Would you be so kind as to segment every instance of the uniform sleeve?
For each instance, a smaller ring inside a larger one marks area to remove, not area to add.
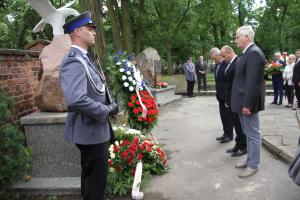
[[[88,81],[87,78],[86,73],[81,63],[74,57],[67,59],[61,66],[60,72],[60,76],[61,84],[64,94],[68,110],[68,111],[82,114],[89,117],[93,118],[99,121],[106,121],[109,114],[110,110],[108,106],[100,102],[95,101],[87,95],[87,85]]]

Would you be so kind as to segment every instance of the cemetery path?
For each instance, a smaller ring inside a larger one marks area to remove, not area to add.
[[[160,108],[160,116],[158,125],[153,131],[157,138],[159,143],[163,145],[168,154],[170,170],[166,175],[154,177],[151,182],[145,190],[144,200],[181,200],[185,199],[194,200],[280,200],[296,200],[300,199],[300,190],[288,177],[287,173],[288,169],[288,165],[276,159],[268,152],[264,148],[262,151],[262,161],[259,172],[254,176],[244,179],[237,178],[240,170],[233,167],[236,163],[246,158],[246,155],[235,159],[225,153],[225,149],[233,147],[234,143],[220,144],[214,139],[222,133],[217,101],[214,97],[197,97],[195,98],[184,98]],[[262,115],[261,124],[265,120]]]

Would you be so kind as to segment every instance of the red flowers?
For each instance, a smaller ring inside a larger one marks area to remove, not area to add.
[[[164,82],[157,82],[155,86],[157,88],[164,88],[168,87],[168,83]]]
[[[127,104],[127,109],[130,117],[129,118],[129,124],[134,128],[143,131],[149,131],[153,128],[158,116],[158,112],[155,100],[148,91],[144,90],[146,91],[140,91],[141,101],[139,100],[137,95],[135,94],[134,94],[130,96],[130,100]],[[143,103],[147,110],[146,117],[142,117],[143,109],[141,105],[141,102]]]

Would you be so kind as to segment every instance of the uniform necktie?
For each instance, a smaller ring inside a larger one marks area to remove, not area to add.
[[[97,70],[99,73],[100,77],[103,82],[106,80],[105,77],[105,76],[102,69],[100,65],[100,62],[99,64],[99,69]],[[89,52],[85,55],[87,55],[87,57],[92,64],[93,64],[92,58],[90,53]]]

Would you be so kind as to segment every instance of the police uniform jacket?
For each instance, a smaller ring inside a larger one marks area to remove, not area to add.
[[[86,145],[89,144],[94,144],[103,143],[109,141],[111,136],[111,132],[110,125],[108,121],[108,116],[110,111],[105,92],[95,89],[88,77],[87,71],[85,69],[84,64],[85,64],[90,74],[90,76],[98,88],[103,89],[104,84],[103,83],[96,68],[86,55],[79,49],[72,46],[69,52],[62,61],[60,71],[60,76],[61,84],[64,94],[67,106],[68,112],[65,129],[65,139],[73,143]]]

